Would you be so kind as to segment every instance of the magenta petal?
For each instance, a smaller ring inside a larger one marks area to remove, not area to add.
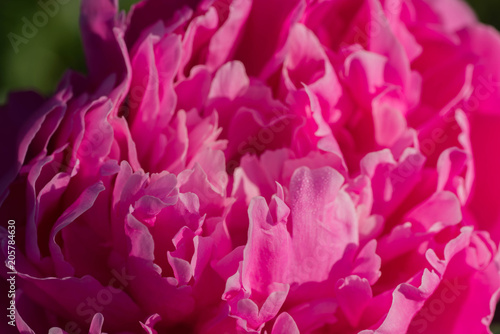
[[[336,285],[336,293],[339,304],[340,307],[352,326],[357,327],[365,308],[372,297],[372,291],[369,282],[365,279],[360,278],[359,276],[352,275],[338,281]]]
[[[235,47],[236,43],[243,33],[245,24],[251,9],[251,2],[243,0],[235,0],[230,4],[226,4],[222,1],[220,7],[227,6],[224,10],[229,11],[228,16],[226,20],[212,38],[209,47],[209,52],[207,58],[207,65],[209,69],[213,70],[219,67],[235,52]]]
[[[177,280],[179,285],[186,285],[190,280],[193,275],[192,268],[190,264],[190,263],[183,259],[172,257],[169,252],[168,254],[168,258],[170,265],[171,265],[174,272],[175,277]]]
[[[295,266],[293,266],[291,279],[296,282],[315,281],[321,281],[327,278],[332,267],[343,255],[345,247],[349,244],[357,244],[357,224],[354,206],[350,198],[340,188],[345,179],[336,171],[327,167],[313,170],[303,167],[296,170],[290,182],[290,203],[291,235]]]
[[[354,262],[354,267],[352,271],[353,274],[356,275],[362,279],[366,279],[372,286],[377,281],[381,274],[380,270],[381,262],[381,258],[377,251],[377,244],[376,240],[371,240],[360,250]]]
[[[5,191],[9,183],[12,182],[24,162],[31,141],[35,137],[50,109],[46,108],[41,108],[43,101],[42,97],[33,92],[23,93],[11,94],[9,97],[9,103],[0,109],[7,119],[2,126],[2,136],[5,136],[5,141],[16,139],[20,144],[16,147],[6,145],[2,147],[2,155],[6,160],[2,167],[0,190],[0,201],[3,201],[6,195]],[[24,113],[30,113],[25,115]]]
[[[56,235],[64,228],[92,206],[100,192],[104,190],[104,186],[100,182],[85,190],[79,197],[76,202],[71,205],[59,218],[56,222],[51,232],[49,247],[54,263],[55,270],[58,277],[73,276],[74,270],[70,264],[63,258],[63,254],[60,247],[56,242]]]
[[[151,235],[148,230],[146,226],[139,221],[131,214],[129,214],[126,219],[125,232],[127,236],[130,240],[130,248],[129,255],[133,257],[152,261],[154,259],[153,255],[154,251],[154,243]]]
[[[232,61],[234,62],[229,62],[220,67],[216,73],[213,80],[208,98],[213,99],[224,97],[233,100],[247,89],[249,85],[249,80],[246,74],[244,65],[238,61]],[[230,90],[226,90],[229,86]]]
[[[338,307],[338,303],[333,299],[315,299],[313,301],[299,305],[288,311],[290,315],[295,321],[300,333],[311,332],[326,325],[335,323],[337,320],[334,315]]]
[[[381,326],[372,333],[384,333],[393,330],[397,332],[405,332],[411,321],[411,319],[423,305],[426,299],[432,294],[439,284],[439,277],[434,273],[430,272],[426,269],[423,274],[419,288],[405,283],[398,286],[393,293],[393,302],[388,314]]]
[[[287,313],[283,311],[277,318],[272,330],[271,334],[298,334],[300,333],[298,328],[295,322],[291,316]]]
[[[112,0],[83,0],[81,10],[81,21],[82,39],[85,46],[88,68],[95,82],[99,82],[112,73],[121,77],[125,74],[128,60],[123,53],[122,42],[115,35],[115,27],[120,26],[119,19],[117,15],[117,4]]]
[[[104,322],[104,318],[102,314],[100,313],[96,313],[94,316],[90,325],[89,334],[101,334],[102,327]]]
[[[30,92],[10,94],[0,125],[0,216],[6,219],[0,229],[0,261],[12,269],[13,223],[16,231],[15,249],[17,328],[22,333],[149,333],[294,333],[382,333],[489,333],[500,296],[500,203],[498,193],[500,186],[500,33],[479,22],[463,0],[142,0],[120,13],[117,0],[82,0],[80,21],[89,75],[68,71],[53,95],[47,99]],[[48,0],[40,4],[50,17],[57,4]]]
[[[298,14],[303,4],[299,1],[291,1],[284,4],[282,2],[274,0],[270,1],[257,0],[252,3],[252,8],[246,23],[244,33],[241,39],[235,54],[235,59],[241,59],[250,74],[256,75],[272,73],[278,66],[279,62],[278,53],[285,44],[287,35],[291,25],[300,19]],[[258,53],[251,52],[256,49],[260,49]],[[260,36],[266,36],[266,38],[260,38]],[[274,57],[278,58],[275,61]]]
[[[106,319],[105,326],[111,330],[122,330],[136,328],[139,320],[140,310],[132,299],[122,290],[117,289],[116,287],[131,283],[124,280],[130,274],[119,270],[114,270],[114,286],[104,286],[93,278],[89,276],[85,276],[81,278],[75,278],[69,277],[61,279],[53,278],[37,278],[27,275],[19,273],[19,277],[25,282],[25,291],[31,295],[34,300],[41,304],[65,314],[68,319],[74,319],[77,323],[84,324],[86,320],[91,320],[96,311],[86,302],[87,298],[104,298],[112,296],[111,300],[106,308],[99,306],[98,308]],[[125,314],[127,318],[119,318]]]
[[[384,69],[387,62],[386,58],[378,54],[365,51],[360,51],[347,56],[344,66],[344,75],[347,85],[356,99],[356,101],[364,107],[368,107],[375,94],[380,93],[385,84],[384,75]]]
[[[445,226],[453,225],[458,223],[461,221],[462,217],[459,201],[453,193],[445,191],[437,193],[419,206],[411,211],[407,216],[407,220],[416,222],[420,224],[427,230],[431,228],[434,224],[439,223]]]
[[[258,197],[251,202],[249,209],[250,222],[249,237],[248,242],[244,252],[243,271],[242,281],[245,286],[251,286],[253,290],[264,294],[269,293],[269,290],[274,282],[284,283],[290,261],[289,254],[290,237],[287,230],[286,220],[273,221],[267,205],[264,199]],[[268,264],[268,267],[261,267],[260,263],[265,260]]]
[[[147,319],[144,324],[141,321],[141,325],[146,332],[148,334],[157,334],[157,331],[155,330],[154,329],[155,324],[161,320],[161,318],[158,314],[154,314],[147,318]]]
[[[24,321],[21,315],[17,311],[16,314],[16,327],[19,331],[22,334],[35,334],[35,333]]]
[[[290,262],[289,253],[290,238],[286,225],[286,220],[274,221],[264,198],[258,197],[251,202],[249,209],[250,225],[248,240],[243,253],[243,259],[237,273],[228,279],[226,286],[225,298],[228,302],[234,315],[241,319],[243,327],[249,326],[257,330],[277,314],[287,296],[289,288],[288,284],[284,284],[286,280]],[[264,260],[268,265],[264,267],[260,265]]]

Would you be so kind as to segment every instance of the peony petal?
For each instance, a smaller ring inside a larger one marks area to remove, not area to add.
[[[350,199],[340,188],[344,181],[343,177],[336,171],[328,167],[312,170],[304,167],[296,170],[290,183],[291,235],[295,266],[292,267],[291,280],[300,283],[308,281],[318,282],[326,279],[333,265],[342,258],[345,247],[349,244],[357,244],[357,224],[354,206]]]
[[[426,230],[429,230],[436,222],[446,226],[457,224],[462,220],[462,216],[459,201],[453,193],[447,191],[443,191],[435,194],[424,203],[411,211],[407,216],[407,220],[418,223]]]
[[[104,322],[104,318],[102,314],[100,313],[96,313],[94,316],[90,325],[89,334],[101,334],[102,327]]]
[[[372,297],[372,291],[369,282],[365,279],[360,278],[359,276],[352,275],[338,281],[336,285],[336,293],[339,304],[340,307],[350,323],[352,327],[357,327],[358,325],[364,310]]]
[[[300,333],[298,328],[293,319],[287,312],[282,312],[277,318],[272,330],[271,334],[298,334]]]

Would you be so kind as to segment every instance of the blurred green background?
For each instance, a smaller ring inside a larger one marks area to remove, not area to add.
[[[79,32],[78,14],[81,0],[59,0],[65,4],[61,4],[53,17],[49,17],[46,24],[42,25],[32,37],[19,43],[17,53],[12,45],[11,40],[16,38],[13,34],[22,37],[23,17],[32,22],[34,15],[42,9],[40,2],[44,4],[52,0],[0,0],[0,104],[4,104],[8,92],[14,90],[34,89],[44,94],[49,94],[54,91],[64,71],[69,68],[85,73],[86,72],[82,47]],[[500,0],[468,0],[476,12],[481,21],[492,25],[500,30]],[[138,0],[120,0],[120,8],[127,10]],[[500,325],[494,324],[492,328],[493,332],[500,334]],[[498,313],[496,323],[500,323],[500,317]]]
[[[85,63],[79,30],[79,9],[81,0],[0,0],[0,104],[3,104],[9,91],[16,90],[34,89],[44,94],[49,94],[54,91],[63,73],[69,68],[86,73]],[[38,31],[30,38],[23,40],[17,38],[23,38],[22,30],[25,23],[24,18],[33,23],[35,14],[41,11],[46,12],[41,4],[45,4],[53,1],[59,6],[54,12],[53,18],[48,15],[47,23],[42,25],[43,17],[37,16],[40,27],[34,26]],[[133,3],[139,0],[119,0],[120,7],[127,11]],[[12,41],[17,45],[17,53],[13,46]]]

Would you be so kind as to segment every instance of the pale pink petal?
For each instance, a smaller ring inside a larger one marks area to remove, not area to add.
[[[300,333],[298,328],[295,322],[291,316],[287,313],[283,311],[277,318],[272,330],[271,334],[298,334]]]

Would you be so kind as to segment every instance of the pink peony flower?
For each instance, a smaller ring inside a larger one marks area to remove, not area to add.
[[[488,333],[500,290],[500,203],[498,199],[500,158],[500,34],[478,22],[471,10],[460,0],[289,0],[209,0],[175,1],[145,0],[136,4],[128,14],[118,13],[115,0],[83,0],[81,14],[82,34],[88,62],[89,76],[68,71],[54,95],[46,99],[33,92],[13,93],[3,108],[0,136],[11,145],[1,146],[0,200],[2,258],[15,278],[15,326],[20,333],[259,333],[278,334],[309,333]],[[15,225],[15,264],[10,262],[8,245],[14,245],[11,225]]]

